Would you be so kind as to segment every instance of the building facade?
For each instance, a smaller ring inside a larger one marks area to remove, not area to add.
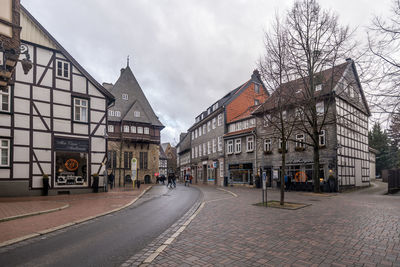
[[[100,184],[102,180],[102,175],[106,158],[107,142],[105,138],[105,131],[107,124],[107,108],[114,102],[114,97],[87,73],[79,64],[46,30],[26,9],[21,6],[20,14],[21,42],[29,52],[33,67],[27,75],[20,62],[16,66],[14,80],[12,84],[2,88],[1,92],[3,103],[0,115],[0,138],[2,159],[0,169],[0,195],[39,195],[43,186],[43,175],[49,175],[50,195],[59,192],[85,192],[91,189],[93,173],[100,174]],[[22,54],[19,59],[24,59]]]
[[[316,109],[319,121],[326,120],[319,133],[320,169],[319,173],[321,181],[327,181],[329,176],[333,175],[337,181],[337,188],[342,189],[348,187],[368,186],[370,181],[368,141],[368,119],[370,113],[357,73],[354,62],[350,59],[334,69],[324,70],[321,74],[325,81],[315,87],[317,100]],[[259,147],[263,147],[258,153],[257,159],[259,168],[266,172],[270,184],[277,183],[281,173],[281,159],[282,143],[278,136],[274,135],[274,130],[265,118],[274,112],[274,94],[264,104],[253,113],[257,118],[256,133]],[[300,124],[294,127],[286,147],[286,174],[292,177],[294,181],[308,183],[311,187],[313,168],[313,147],[306,144],[311,140]],[[304,115],[298,112],[298,106],[288,105],[285,111],[285,118],[293,118]],[[293,95],[303,88],[293,88]],[[332,82],[333,88],[329,83]]]
[[[179,170],[179,178],[182,180],[186,174],[192,175],[191,168],[191,160],[190,162],[191,156],[190,135],[187,133],[181,133],[180,136],[180,140],[176,147],[177,151],[177,166]]]
[[[137,169],[138,180],[145,183],[154,183],[156,180],[156,174],[159,173],[159,158],[160,132],[164,127],[154,112],[129,66],[129,61],[127,67],[120,70],[121,74],[115,85],[103,83],[104,85],[115,98],[115,104],[108,109],[109,123],[107,130],[108,134],[108,173],[114,173],[116,186],[123,186],[127,183],[131,183],[131,159],[136,157],[138,170]]]
[[[159,146],[159,153],[160,151],[159,160],[159,176],[163,176],[167,177],[168,171],[167,157],[162,147],[163,146]]]
[[[256,69],[251,76],[251,79],[247,81],[224,96],[195,118],[195,124],[189,128],[188,133],[190,135],[191,147],[191,159],[190,157],[192,175],[195,183],[206,183],[210,184],[223,185],[225,176],[230,175],[229,166],[241,163],[242,159],[226,156],[224,146],[226,148],[228,140],[224,141],[224,135],[227,133],[229,124],[235,122],[240,123],[247,120],[255,106],[263,103],[268,96],[268,94]],[[229,136],[225,136],[229,139]]]

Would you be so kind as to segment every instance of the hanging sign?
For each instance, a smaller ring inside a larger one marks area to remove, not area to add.
[[[64,163],[66,164],[64,164],[67,170],[70,171],[74,171],[78,169],[79,165],[78,161],[74,159],[69,159]]]
[[[131,180],[133,181],[137,179],[137,160],[136,158],[132,158],[131,161],[131,173],[132,171]]]

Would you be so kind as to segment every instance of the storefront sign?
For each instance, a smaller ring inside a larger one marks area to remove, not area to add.
[[[74,171],[78,169],[79,165],[78,161],[74,159],[71,158],[66,161],[64,165],[65,165],[65,166],[68,171]]]
[[[252,168],[252,163],[249,163],[245,164],[229,164],[229,170],[241,169],[244,170],[251,170]]]
[[[59,151],[63,151],[82,152],[88,152],[89,150],[89,141],[87,140],[73,139],[59,138],[55,138],[54,141],[54,146],[55,150]]]

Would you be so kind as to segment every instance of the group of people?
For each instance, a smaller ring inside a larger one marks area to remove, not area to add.
[[[190,174],[186,174],[184,177],[184,180],[185,184],[183,185],[188,186],[189,186],[190,183],[192,183],[192,176]]]
[[[170,188],[176,188],[176,178],[174,173],[169,173],[168,176],[168,180],[167,187]]]

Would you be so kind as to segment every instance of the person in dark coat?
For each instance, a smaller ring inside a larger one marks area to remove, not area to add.
[[[172,187],[172,175],[171,172],[168,176],[168,180],[167,187],[173,188]]]
[[[109,180],[110,185],[110,189],[113,189],[114,181],[114,177],[115,179],[114,173],[113,175],[112,171],[108,178]]]
[[[171,173],[172,180],[172,184],[174,187],[175,189],[176,187],[176,177],[174,173]]]

